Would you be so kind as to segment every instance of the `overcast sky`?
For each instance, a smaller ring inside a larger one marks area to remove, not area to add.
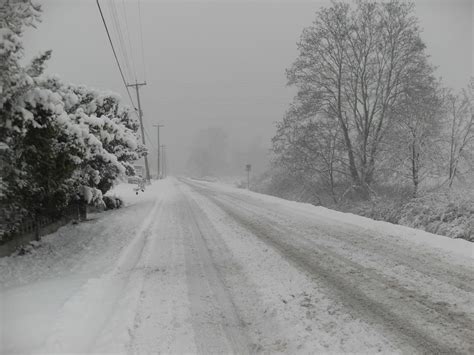
[[[130,66],[137,68],[129,70],[121,57],[128,81],[140,80],[148,83],[141,91],[142,105],[145,116],[145,126],[152,140],[149,149],[156,147],[156,130],[152,125],[159,122],[165,126],[162,130],[161,143],[168,146],[170,165],[177,171],[181,170],[187,158],[190,145],[196,132],[208,126],[220,126],[228,131],[233,145],[240,150],[248,143],[260,139],[263,145],[269,147],[275,124],[283,115],[294,93],[294,89],[286,87],[285,71],[297,56],[296,44],[303,28],[311,24],[315,12],[329,1],[196,1],[178,1],[141,0],[145,71],[143,68],[139,35],[137,0],[114,0],[124,37],[124,45],[130,54]],[[125,91],[94,0],[43,0],[43,20],[36,30],[29,30],[25,35],[26,55],[30,57],[43,50],[52,49],[54,54],[46,71],[58,74],[66,81],[119,92],[126,99]],[[473,21],[474,17],[473,0],[417,0],[416,7],[428,52],[446,84],[457,89],[466,86],[469,76],[473,75],[474,39]],[[120,45],[113,22],[110,0],[100,0],[119,53]],[[130,35],[130,45],[126,34],[126,27]],[[151,156],[152,164],[157,159]]]

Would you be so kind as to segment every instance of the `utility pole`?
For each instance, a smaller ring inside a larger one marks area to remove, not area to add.
[[[161,161],[162,173],[163,177],[166,177],[166,153],[165,148],[166,150],[166,145],[161,145],[162,158]]]
[[[161,170],[160,167],[160,127],[164,127],[164,125],[156,124],[152,125],[157,128],[157,179],[160,179]]]
[[[140,83],[136,82],[135,84],[128,84],[125,86],[130,87],[135,87],[136,91],[138,106],[139,117],[141,132],[142,141],[143,145],[146,145],[145,140],[144,128],[143,123],[143,113],[141,107],[140,97],[139,92],[139,87],[142,86],[146,85],[146,82]],[[145,169],[146,177],[147,181],[150,181],[150,175],[148,161],[147,155],[144,156],[145,165]]]

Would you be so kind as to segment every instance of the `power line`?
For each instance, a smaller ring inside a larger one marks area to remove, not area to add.
[[[139,21],[140,35],[141,46],[142,62],[144,79],[146,82],[146,72],[145,59],[144,52],[143,37],[142,24],[141,11],[140,0],[137,0],[138,6]]]
[[[99,0],[96,0],[97,5],[102,19],[103,24],[105,28],[108,38],[110,44],[117,64],[119,70],[126,90],[131,103],[133,108],[136,110],[135,106],[133,101],[128,87],[121,67],[118,59],[117,54],[113,45],[107,25],[100,5]]]
[[[110,44],[124,85],[133,108],[139,119],[142,129],[142,136],[145,136],[148,138],[148,142],[154,147],[153,142],[143,124],[141,114],[136,108],[132,98],[129,90],[129,86],[134,86],[128,84],[118,58],[117,52],[114,46],[102,9],[100,5],[99,0],[96,1],[107,36]],[[109,6],[111,9],[112,18],[118,35],[119,45],[122,49],[122,57],[124,58],[125,64],[128,68],[131,75],[132,75],[132,71],[128,59],[127,51],[124,42],[118,19],[118,15],[117,10],[113,2],[109,2]],[[131,50],[130,34],[127,32],[130,47]],[[145,156],[145,164],[148,172],[148,164]],[[137,99],[139,99],[138,94],[138,84],[137,87]],[[136,75],[135,67],[133,64],[133,68],[135,72],[135,79]],[[142,138],[144,145],[145,143],[144,137]],[[127,31],[128,31],[128,24],[127,26]],[[142,54],[143,52],[143,46],[142,48]],[[149,177],[149,171],[147,175]],[[126,18],[126,22],[128,21]],[[125,12],[125,6],[124,9]]]
[[[156,149],[156,145],[154,144],[152,139],[151,139],[149,134],[146,128],[144,128],[144,132],[146,137],[147,137],[149,144],[150,144],[153,146],[151,147]]]
[[[119,21],[119,17],[117,9],[113,0],[108,1],[110,11],[112,18],[112,23],[114,26],[116,32],[119,45],[122,51],[122,56],[124,60],[125,66],[128,70],[129,78],[133,76],[132,68],[130,64],[129,56],[127,50],[123,36],[121,27]]]
[[[124,15],[125,21],[125,31],[129,46],[130,52],[131,53],[133,52],[133,48],[131,43],[130,34],[128,23],[128,18],[126,9],[125,4],[125,0],[122,0],[122,7]],[[130,57],[134,74],[135,81],[137,81],[137,76],[136,67],[134,62],[133,55],[130,55]]]
[[[108,7],[108,13],[110,18],[111,28],[111,32],[113,39],[116,44],[120,62],[123,64],[125,77],[130,78],[130,71],[126,60],[125,55],[119,33],[117,26],[117,22],[113,8],[112,0],[106,0]],[[114,33],[112,33],[115,32],[115,36]]]

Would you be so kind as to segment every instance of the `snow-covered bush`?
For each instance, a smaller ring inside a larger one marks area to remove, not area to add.
[[[474,241],[474,197],[473,193],[463,189],[458,191],[453,189],[443,189],[426,193],[416,198],[412,198],[408,197],[396,199],[388,195],[380,196],[369,201],[363,201],[347,203],[335,208],[347,212],[349,212],[375,219],[403,225],[454,238],[459,238]]]
[[[20,63],[23,55],[23,45],[21,39],[22,34],[26,27],[34,26],[39,20],[40,7],[28,0],[18,0],[16,1],[0,1],[0,142],[2,146],[1,164],[0,207],[0,215],[1,229],[0,240],[5,233],[9,233],[21,220],[28,212],[18,201],[10,199],[9,189],[11,185],[6,176],[9,170],[21,176],[22,170],[17,171],[10,165],[13,158],[14,139],[22,134],[22,122],[32,118],[19,107],[17,100],[25,92],[31,89],[34,85],[34,80]],[[17,184],[22,185],[25,181],[19,180]]]
[[[434,192],[412,200],[401,208],[398,223],[412,227],[419,228],[430,232],[447,236],[454,238],[459,238],[474,241],[474,194],[466,191],[462,192],[450,190],[446,191]]]
[[[59,218],[67,204],[81,202],[103,206],[103,194],[109,190],[119,177],[134,174],[132,163],[147,151],[138,143],[137,134],[139,126],[132,110],[120,104],[120,99],[116,94],[100,92],[89,88],[64,83],[60,78],[44,75],[45,66],[52,53],[48,51],[35,58],[26,66],[21,65],[23,53],[21,35],[25,28],[38,22],[40,7],[27,0],[15,0],[0,4],[0,134],[2,146],[2,162],[0,201],[2,232],[9,232],[26,216],[33,218],[46,215]]]
[[[82,183],[87,186],[97,188],[104,194],[111,188],[116,180],[120,177],[134,174],[133,162],[141,157],[146,151],[144,147],[138,143],[137,135],[139,124],[132,110],[120,105],[120,99],[116,94],[100,92],[83,86],[75,86],[71,84],[63,84],[58,78],[50,77],[45,79],[43,86],[54,89],[60,94],[65,105],[65,110],[68,114],[72,125],[78,137],[85,140],[86,151],[82,160],[80,172]]]
[[[107,195],[103,196],[103,202],[104,200],[106,210],[115,209],[121,208],[123,205],[123,201],[120,197],[116,196],[112,196]]]

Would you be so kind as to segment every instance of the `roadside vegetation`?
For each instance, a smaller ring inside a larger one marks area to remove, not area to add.
[[[80,85],[69,84],[58,77],[44,74],[45,67],[52,51],[47,51],[27,62],[24,57],[22,35],[28,27],[34,27],[40,20],[41,7],[28,0],[2,2],[0,6],[0,120],[1,155],[0,216],[0,242],[9,238],[26,219],[37,221],[45,218],[52,219],[61,218],[71,205],[117,205],[117,200],[103,200],[103,196],[120,176],[134,175],[133,162],[147,152],[137,139],[139,125],[132,110],[122,105],[119,96],[113,93],[99,91]]]
[[[273,167],[254,183],[257,190],[286,198],[317,204],[374,218],[415,227],[452,237],[474,240],[474,201],[472,192],[474,177],[474,77],[466,88],[458,92],[446,87],[435,73],[435,67],[431,64],[412,3],[393,0],[386,2],[363,1],[353,2],[336,2],[318,12],[312,25],[304,29],[298,44],[299,55],[287,72],[288,84],[296,88],[297,93],[284,117],[278,124],[273,141]]]

